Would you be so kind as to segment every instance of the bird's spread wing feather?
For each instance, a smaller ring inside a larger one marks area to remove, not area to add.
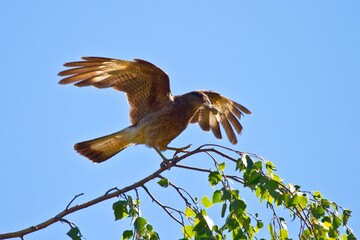
[[[58,74],[65,77],[58,83],[63,84],[75,83],[73,84],[80,87],[89,86],[93,86],[99,88],[107,88],[111,87],[117,90],[125,92],[130,106],[130,119],[133,124],[137,122],[150,112],[162,106],[172,100],[169,84],[169,79],[166,73],[154,65],[146,61],[138,59],[130,61],[109,58],[95,57],[82,57],[82,61],[70,62],[63,65],[72,68],[62,71]]]
[[[233,144],[237,144],[237,139],[233,129],[239,134],[241,134],[243,128],[239,121],[239,120],[243,114],[252,114],[249,110],[243,106],[223,96],[218,93],[210,91],[200,91],[207,95],[210,101],[212,106],[215,110],[214,111],[207,107],[200,108],[195,114],[190,121],[192,123],[198,123],[204,131],[208,131],[211,129],[216,138],[222,139],[222,136],[220,128],[220,124],[222,125],[229,140]]]

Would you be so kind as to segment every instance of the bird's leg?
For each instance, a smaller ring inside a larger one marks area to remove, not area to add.
[[[190,152],[186,150],[191,147],[191,144],[190,144],[184,147],[177,148],[171,147],[166,147],[166,150],[170,150],[175,151],[174,156],[173,154],[174,159],[176,157],[178,153],[185,153]]]
[[[170,161],[170,160],[165,157],[157,147],[154,147],[154,148],[158,154],[159,154],[163,161],[162,162],[160,165],[160,167],[162,167],[166,165],[168,165],[169,167]]]

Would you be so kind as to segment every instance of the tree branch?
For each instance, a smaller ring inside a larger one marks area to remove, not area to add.
[[[170,217],[182,226],[184,226],[183,218],[182,216],[183,212],[174,208],[164,205],[152,195],[150,191],[143,185],[141,186],[154,202],[158,204]],[[181,217],[182,219],[182,221],[178,220],[168,209],[170,209],[177,212]]]
[[[157,178],[165,179],[160,174],[173,167],[200,172],[211,173],[217,170],[222,176],[215,185],[221,181],[224,187],[217,191],[217,203],[223,202],[222,217],[227,209],[227,203],[230,204],[229,209],[230,214],[237,214],[236,209],[240,210],[242,200],[240,200],[239,191],[232,191],[230,184],[230,179],[252,190],[261,201],[267,199],[267,206],[272,210],[273,214],[272,222],[270,226],[274,227],[271,234],[279,235],[286,234],[287,230],[283,228],[282,224],[286,224],[282,217],[278,216],[272,203],[276,200],[276,206],[282,205],[287,209],[296,217],[300,219],[300,228],[299,237],[309,236],[313,236],[317,237],[317,234],[324,234],[314,226],[313,219],[317,221],[321,220],[321,211],[318,213],[316,207],[311,208],[308,201],[323,209],[323,215],[340,226],[341,221],[347,229],[346,235],[356,238],[352,231],[347,225],[347,221],[350,217],[351,211],[340,207],[336,204],[322,198],[320,192],[316,196],[310,192],[300,191],[298,186],[294,191],[294,186],[285,183],[280,177],[272,172],[277,170],[272,163],[255,154],[242,152],[218,145],[214,144],[205,144],[192,151],[179,156],[175,156],[153,173],[135,183],[120,189],[116,187],[105,192],[105,194],[86,202],[70,207],[78,197],[83,195],[83,193],[75,195],[67,205],[63,211],[59,212],[56,216],[36,225],[18,231],[0,234],[0,239],[17,238],[24,239],[25,235],[45,228],[57,222],[67,223],[73,229],[76,225],[64,218],[69,214],[86,208],[115,197],[122,196],[129,202],[132,198],[124,193],[134,190],[137,198],[139,200],[137,188],[141,187],[150,197],[159,206],[174,220],[185,228],[189,227],[194,235],[201,227],[202,222],[199,226],[185,226],[184,219],[185,213],[172,207],[162,204],[148,189],[145,184]],[[168,185],[175,189],[177,193],[182,199],[186,206],[194,210],[197,214],[192,215],[188,220],[197,220],[201,222],[202,211],[196,198],[195,199],[185,190],[168,181]],[[215,164],[215,170],[207,169],[185,165],[177,164],[183,160],[197,153],[205,153]],[[226,159],[236,164],[235,170],[241,174],[241,176],[225,174],[224,170],[217,161],[217,157]],[[217,228],[221,235],[223,231],[230,229],[227,222],[222,228]],[[250,214],[259,224],[258,228],[262,228],[263,224],[254,217],[254,215]],[[338,207],[342,209],[344,217],[338,215]],[[237,216],[244,220],[248,219],[249,215],[242,216],[241,214]],[[251,237],[254,233],[250,231],[246,231],[247,236]],[[176,218],[173,211],[179,214],[181,219]],[[264,169],[262,162],[266,164],[266,172]],[[213,187],[214,180],[209,181]],[[329,208],[333,205],[334,212]],[[312,195],[312,200],[306,197]],[[278,234],[276,225],[278,225],[279,232]],[[256,157],[256,161],[251,159]],[[219,196],[219,193],[224,195]]]
[[[76,198],[83,194],[76,195],[70,202],[65,209],[59,213],[55,216],[43,222],[18,231],[5,233],[0,234],[0,239],[4,239],[15,238],[17,237],[22,238],[26,235],[33,232],[38,231],[64,219],[64,217],[72,213],[89,207],[99,203],[113,198],[144,185],[146,183],[159,176],[163,172],[169,169],[174,166],[179,162],[184,159],[195,154],[203,152],[212,151],[219,153],[216,149],[201,149],[204,145],[194,150],[181,156],[177,156],[170,161],[169,164],[162,166],[156,171],[139,181],[135,183],[121,189],[115,188],[111,189],[101,196],[84,203],[71,207],[69,207]]]

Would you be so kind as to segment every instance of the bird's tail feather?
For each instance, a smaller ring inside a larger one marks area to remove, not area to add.
[[[115,133],[94,139],[74,144],[74,149],[80,154],[86,157],[90,160],[96,163],[102,162],[110,158],[126,148],[127,147],[136,144],[132,142],[133,137],[132,137],[131,127],[125,129]]]

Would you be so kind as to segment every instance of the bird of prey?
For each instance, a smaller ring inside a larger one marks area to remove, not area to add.
[[[237,139],[233,127],[239,135],[243,129],[238,119],[244,114],[252,114],[247,108],[223,96],[216,92],[201,90],[175,96],[171,94],[168,75],[158,67],[149,62],[139,59],[132,61],[100,57],[82,57],[81,61],[68,62],[63,65],[70,68],[59,73],[58,75],[64,77],[59,83],[64,84],[74,83],[77,87],[92,86],[99,88],[113,88],[126,94],[130,109],[130,119],[131,125],[115,133],[91,140],[78,143],[74,145],[76,151],[95,163],[100,163],[110,158],[131,145],[144,144],[154,149],[164,158],[160,151],[169,150],[180,150],[182,149],[167,147],[170,142],[186,129],[189,123],[198,123],[205,132],[211,130],[216,138],[222,139],[220,127],[221,123],[230,142],[236,145]]]

